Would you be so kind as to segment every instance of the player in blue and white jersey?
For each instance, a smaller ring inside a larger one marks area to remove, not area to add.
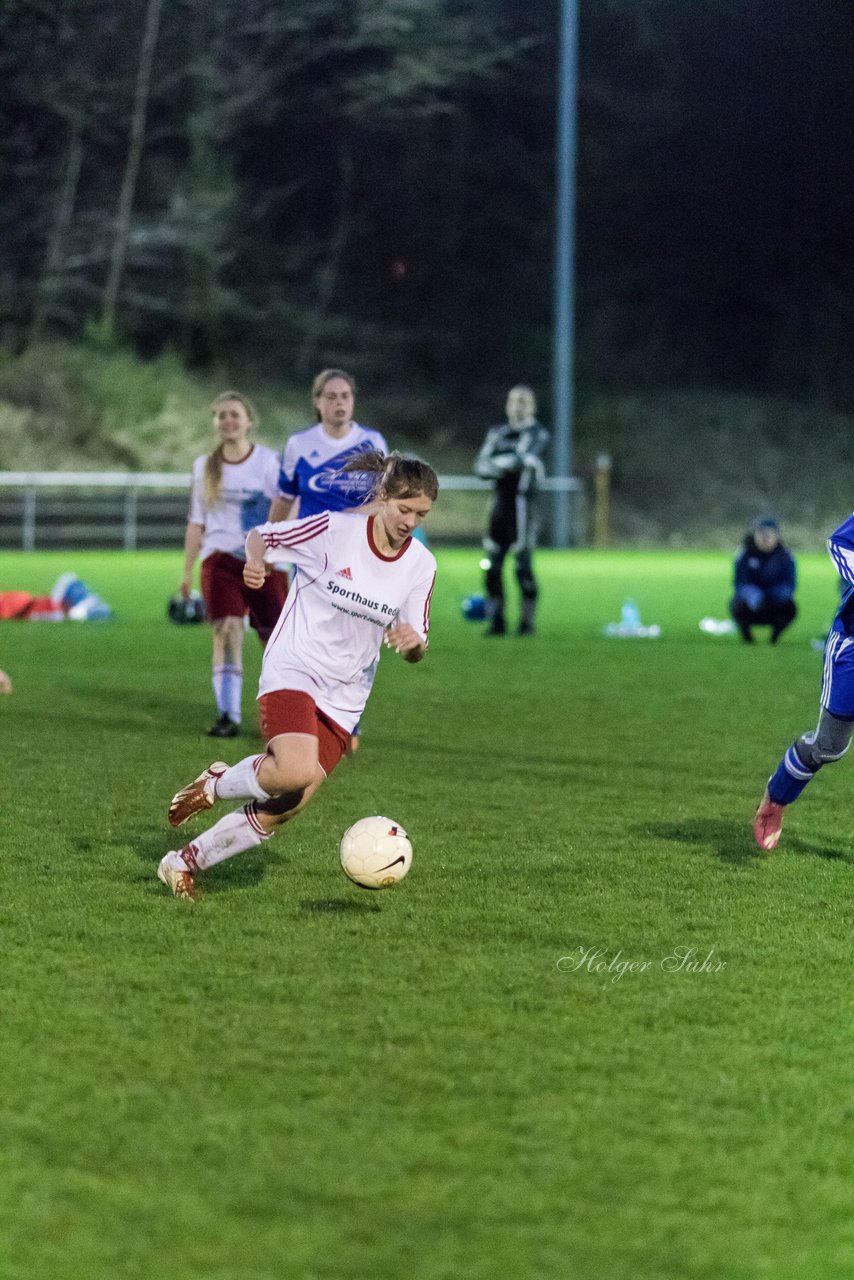
[[[208,620],[213,625],[213,661],[212,680],[218,717],[208,733],[214,737],[235,737],[240,731],[243,671],[242,656],[245,613],[263,644],[267,642],[284,604],[287,588],[286,574],[279,572],[271,574],[262,591],[249,591],[243,582],[244,544],[247,531],[266,517],[277,490],[278,457],[272,449],[252,442],[250,435],[257,418],[250,401],[234,390],[219,394],[212,404],[213,426],[219,440],[216,450],[195,460],[184,548],[184,569],[179,591],[185,599],[189,597],[195,561],[201,557],[201,584]]]
[[[312,383],[312,400],[318,419],[315,425],[290,437],[283,450],[278,483],[278,496],[271,505],[269,519],[275,522],[352,509],[361,506],[369,495],[370,479],[362,472],[347,472],[343,469],[360,453],[389,453],[385,439],[379,432],[362,426],[353,420],[356,385],[353,376],[335,368],[321,371]],[[351,738],[351,750],[357,749],[359,729],[357,725]]]
[[[780,838],[785,807],[795,801],[822,766],[840,759],[848,750],[854,728],[854,514],[828,538],[828,550],[836,568],[847,586],[825,642],[819,718],[816,729],[802,734],[787,750],[771,778],[754,818],[753,826],[756,842],[764,850],[769,851],[775,848]]]
[[[316,425],[290,436],[283,451],[278,482],[279,495],[271,508],[270,520],[278,521],[356,508],[365,500],[368,484],[362,473],[345,473],[344,468],[358,453],[376,451],[387,455],[388,447],[381,433],[360,425],[353,420],[355,383],[350,375],[339,369],[326,369],[317,375],[312,386],[312,401],[318,417]]]

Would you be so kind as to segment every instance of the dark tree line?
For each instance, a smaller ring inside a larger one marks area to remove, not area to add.
[[[321,361],[353,365],[376,384],[430,386],[464,405],[517,377],[548,386],[551,342],[557,0],[158,0],[5,0],[0,15],[0,338],[13,351],[50,335],[131,342],[144,354],[173,346],[195,365],[240,358],[269,374],[303,378]],[[582,0],[579,103],[578,364],[580,388],[711,384],[854,404],[854,253],[853,6],[822,0],[806,7],[792,0]]]

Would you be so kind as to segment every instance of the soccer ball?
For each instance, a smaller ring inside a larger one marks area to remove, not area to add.
[[[413,851],[406,832],[399,824],[384,816],[372,816],[358,821],[345,831],[340,844],[340,858],[342,869],[348,878],[362,888],[377,889],[388,887],[403,879],[411,865]]]
[[[484,597],[480,595],[472,595],[467,597],[462,601],[461,610],[465,618],[470,621],[481,621],[486,619],[487,615],[486,602]]]

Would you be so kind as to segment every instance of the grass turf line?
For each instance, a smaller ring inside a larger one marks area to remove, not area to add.
[[[220,752],[233,761],[258,745],[252,735],[211,748],[208,632],[165,622],[165,603],[181,571],[178,553],[0,555],[2,584],[42,591],[71,566],[118,611],[110,624],[2,624],[0,662],[16,680],[13,698],[0,700],[3,837],[3,1111],[0,1123],[0,1277],[50,1280],[158,1275],[174,1280],[543,1278],[549,1280],[794,1280],[850,1276],[854,1267],[848,1136],[852,837],[849,762],[824,772],[789,816],[779,853],[760,857],[750,843],[749,816],[782,749],[816,717],[821,657],[808,647],[835,609],[834,575],[824,557],[801,557],[801,617],[776,649],[701,635],[698,618],[725,612],[730,566],[722,555],[541,553],[542,621],[537,637],[487,640],[459,615],[459,600],[479,585],[476,552],[441,552],[430,658],[414,670],[384,654],[361,748],[285,834],[211,873],[195,908],[171,900],[152,873],[171,840],[164,809],[174,789]],[[336,870],[336,841],[349,822],[374,811],[397,817],[412,834],[416,861],[405,884],[384,894],[361,893]],[[657,641],[605,640],[599,632],[629,594],[665,634]],[[650,964],[642,973],[561,972],[556,962],[585,948]],[[664,972],[660,962],[681,946],[726,962],[719,973]],[[249,635],[244,707],[249,728],[260,653]]]

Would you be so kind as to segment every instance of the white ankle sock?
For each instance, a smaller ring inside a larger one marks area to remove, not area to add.
[[[272,798],[260,785],[257,778],[257,772],[265,754],[245,758],[226,770],[215,782],[214,794],[217,799],[235,799],[252,798],[263,801]]]
[[[252,804],[224,815],[212,828],[197,837],[181,851],[170,853],[168,863],[173,869],[194,872],[205,870],[216,864],[258,845],[271,835],[260,826]]]

